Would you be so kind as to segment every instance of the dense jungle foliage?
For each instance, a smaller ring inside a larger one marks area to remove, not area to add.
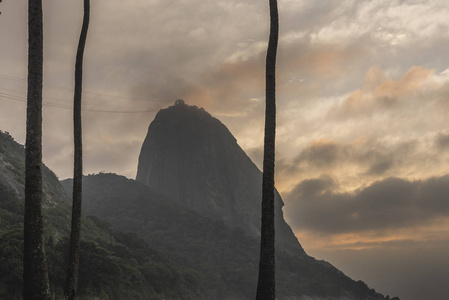
[[[202,280],[198,272],[192,269],[177,266],[161,253],[150,248],[147,242],[134,234],[112,230],[108,224],[92,216],[83,218],[80,266],[79,299],[136,299],[203,299]],[[0,132],[0,299],[21,299],[22,290],[23,198],[20,190],[23,186],[24,151],[22,146],[16,143],[9,134]],[[44,171],[44,192],[45,242],[51,290],[55,295],[55,299],[62,299],[67,267],[70,203],[56,176],[45,166]]]
[[[84,207],[86,214],[95,215],[99,218],[110,222],[112,228],[122,231],[135,233],[143,237],[152,247],[165,254],[178,265],[198,270],[204,280],[206,299],[223,299],[227,296],[233,299],[254,299],[257,282],[257,273],[259,246],[258,239],[247,236],[242,230],[229,228],[222,221],[212,220],[175,203],[170,199],[157,194],[146,186],[138,182],[119,175],[103,173],[89,176],[84,177]],[[342,297],[348,289],[361,300],[379,296],[376,291],[367,287],[365,283],[353,281],[327,262],[317,260],[307,255],[292,256],[278,247],[277,252],[277,296],[282,297],[300,297],[304,295],[311,295],[333,297]],[[71,179],[61,182],[69,194],[71,190]]]

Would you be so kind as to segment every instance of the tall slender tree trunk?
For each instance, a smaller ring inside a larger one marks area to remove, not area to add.
[[[270,10],[270,33],[266,59],[266,102],[265,125],[264,150],[263,171],[262,196],[261,244],[260,245],[260,252],[259,273],[256,300],[275,300],[275,223],[274,190],[275,145],[276,113],[275,88],[276,84],[275,75],[279,25],[278,17],[277,0],[269,0]]]
[[[25,208],[24,217],[23,296],[24,300],[50,300],[47,263],[46,260],[44,246],[42,204],[43,193],[42,190],[42,95],[43,73],[43,31],[42,0],[29,0],[28,3],[28,80],[27,103],[26,138],[25,161]]]
[[[89,0],[84,0],[84,12],[82,29],[81,31],[76,58],[75,69],[74,109],[73,113],[74,131],[74,172],[73,189],[72,212],[72,217],[70,243],[70,249],[68,270],[64,295],[64,299],[68,299],[73,300],[77,293],[79,266],[80,240],[81,218],[82,190],[82,175],[83,171],[82,148],[82,134],[81,107],[83,60],[85,45],[86,41],[90,15],[90,4]]]

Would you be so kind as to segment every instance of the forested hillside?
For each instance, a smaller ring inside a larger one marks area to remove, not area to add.
[[[94,215],[109,222],[112,228],[122,231],[135,233],[144,238],[152,247],[165,254],[176,263],[184,267],[198,269],[204,281],[206,299],[254,299],[257,280],[257,274],[259,243],[258,239],[247,235],[242,229],[228,227],[224,222],[208,218],[186,208],[163,196],[159,195],[141,183],[115,174],[88,175],[84,179],[84,211],[86,215]],[[383,299],[383,296],[370,289],[362,281],[356,282],[325,261],[318,261],[308,255],[293,255],[279,247],[277,254],[277,291],[279,299],[302,299],[306,294],[314,299],[354,299]],[[71,180],[64,180],[63,185],[69,194],[71,190]]]
[[[80,268],[79,299],[121,299],[203,299],[202,290],[202,280],[198,272],[191,269],[177,266],[163,254],[153,249],[141,238],[133,234],[127,234],[111,229],[107,223],[95,217],[90,216],[82,219],[81,263]],[[24,148],[13,140],[9,134],[0,132],[0,299],[21,299],[22,289],[23,200],[24,176]],[[44,166],[44,194],[45,238],[51,290],[55,295],[55,299],[61,299],[65,282],[68,251],[68,243],[70,203],[63,189],[54,173]]]
[[[158,193],[142,183],[114,174],[99,174],[84,177],[84,217],[82,221],[82,232],[79,299],[188,299],[222,300],[227,299],[254,299],[256,285],[259,244],[258,238],[237,227],[230,226],[225,222],[205,216]],[[24,149],[9,134],[0,132],[0,299],[21,299],[22,280],[23,184]],[[296,256],[288,249],[283,249],[281,240],[277,252],[277,290],[279,299],[326,299],[385,299],[361,281],[354,281],[327,262],[318,261],[301,251]],[[72,180],[65,180],[62,186],[53,172],[44,166],[44,207],[46,248],[51,290],[56,299],[61,299],[65,280],[68,250],[70,203]]]

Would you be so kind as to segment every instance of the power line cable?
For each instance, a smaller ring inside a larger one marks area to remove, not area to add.
[[[173,101],[171,100],[149,99],[131,97],[127,97],[118,95],[113,95],[99,92],[95,91],[83,90],[83,94],[88,94],[92,96],[96,96],[103,97],[113,98],[121,100],[129,100],[151,102],[155,102],[168,103]],[[67,92],[73,93],[75,91],[74,90],[70,88],[57,85],[50,83],[44,83],[43,86]],[[0,77],[5,79],[22,83],[27,83],[26,79],[9,75],[8,74],[0,73]]]
[[[159,110],[157,109],[139,110],[117,110],[95,109],[88,109],[84,108],[81,110],[87,112],[110,113],[130,114],[139,113],[146,113],[155,112]],[[0,98],[16,101],[27,103],[27,99],[23,97],[15,95],[5,93],[0,91]],[[73,110],[74,109],[70,106],[66,106],[61,104],[43,101],[42,105],[45,106],[49,107],[69,110]]]

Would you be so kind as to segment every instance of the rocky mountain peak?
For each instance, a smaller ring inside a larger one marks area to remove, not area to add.
[[[140,153],[136,180],[144,183],[154,190],[179,204],[186,206],[201,214],[214,219],[221,220],[226,224],[232,227],[237,227],[254,236],[260,235],[261,199],[261,186],[262,176],[261,172],[237,143],[237,141],[225,125],[201,108],[188,105],[182,99],[176,100],[175,105],[159,111],[154,120],[150,125]],[[283,203],[280,197],[276,192],[277,218],[277,233],[279,242],[287,249],[303,251],[283,217],[282,209]]]

